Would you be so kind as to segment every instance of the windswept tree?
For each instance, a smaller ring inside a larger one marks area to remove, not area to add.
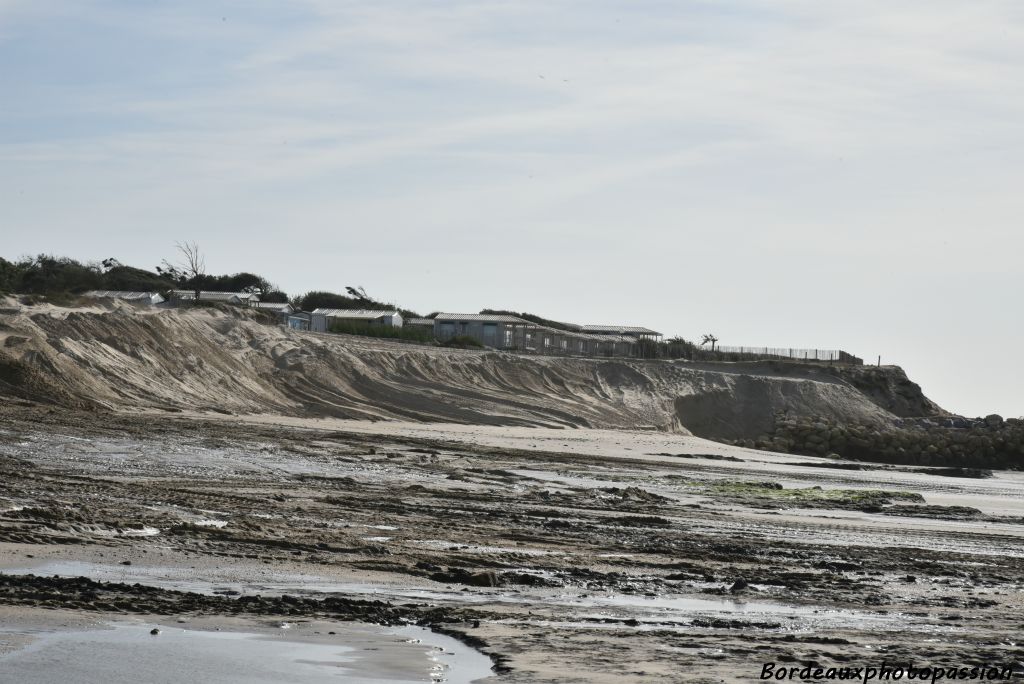
[[[114,269],[124,268],[124,265],[117,259],[112,257],[102,260],[101,265],[101,269],[104,274]]]
[[[367,301],[371,300],[370,296],[366,292],[364,287],[360,286],[346,286],[346,291],[348,295],[354,298]]]
[[[157,272],[167,276],[176,281],[181,288],[194,290],[195,302],[199,301],[206,272],[205,260],[196,243],[195,242],[175,243],[181,255],[181,261],[177,264],[172,264],[165,260],[157,268]]]
[[[702,338],[701,347],[707,344],[711,344],[711,350],[715,352],[715,346],[719,339],[714,335],[709,333],[710,334],[704,334]]]
[[[15,265],[17,272],[17,289],[24,293],[52,295],[64,293],[77,294],[102,287],[102,274],[97,264],[84,264],[70,258],[41,254],[35,257],[23,259]]]

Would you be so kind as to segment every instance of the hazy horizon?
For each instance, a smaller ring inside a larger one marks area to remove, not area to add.
[[[710,331],[725,345],[840,348],[874,362],[899,364],[941,407],[968,415],[1024,416],[1020,253],[1024,240],[1016,221],[1024,202],[1018,187],[1024,165],[1019,119],[1024,111],[1024,6],[1009,2],[820,3],[807,0],[612,4],[453,2],[441,6],[401,2],[184,2],[174,3],[0,1],[0,199],[4,258],[47,253],[89,261],[112,257],[144,269],[175,258],[175,242],[197,241],[211,273],[258,272],[292,294],[362,285],[372,296],[423,312],[506,308],[574,322],[644,325],[693,340]]]

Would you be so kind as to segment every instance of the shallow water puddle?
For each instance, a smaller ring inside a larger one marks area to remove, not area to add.
[[[68,681],[80,684],[104,684],[133,681],[167,684],[186,682],[216,682],[226,684],[242,684],[266,682],[293,682],[300,684],[351,682],[383,682],[399,684],[439,681],[470,683],[492,675],[489,659],[452,639],[416,627],[391,629],[365,625],[343,624],[333,628],[333,643],[292,636],[282,637],[273,633],[195,630],[163,627],[158,635],[150,634],[151,625],[116,623],[105,629],[31,632],[32,641],[28,646],[0,657],[0,669],[7,681],[34,684]],[[15,632],[0,629],[0,637]]]
[[[764,621],[784,619],[795,622],[789,627],[798,627],[805,623],[840,623],[845,625],[893,622],[905,623],[901,616],[865,613],[858,611],[825,608],[820,606],[804,606],[730,599],[714,599],[686,596],[666,596],[650,597],[625,594],[604,595],[583,597],[566,603],[570,605],[593,608],[626,609],[630,614],[643,615],[656,619],[677,619],[689,617],[693,614]]]

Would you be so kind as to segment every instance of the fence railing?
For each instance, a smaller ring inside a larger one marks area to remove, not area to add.
[[[842,350],[828,349],[809,349],[742,346],[717,346],[712,350],[706,347],[698,349],[698,354],[709,353],[713,355],[732,356],[738,356],[747,359],[788,359],[808,361],[829,362],[859,365],[864,364],[862,359]]]

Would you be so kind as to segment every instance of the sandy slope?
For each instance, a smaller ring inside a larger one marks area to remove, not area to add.
[[[812,366],[769,364],[705,364],[525,356],[494,352],[451,350],[352,337],[297,332],[260,322],[244,310],[143,310],[122,304],[73,309],[40,306],[15,308],[10,299],[0,311],[0,393],[74,406],[125,410],[158,408],[257,414],[266,413],[360,419],[394,419],[480,424],[633,428],[645,426],[717,437],[751,437],[767,430],[777,410],[863,422],[887,421],[893,415],[844,378]]]

